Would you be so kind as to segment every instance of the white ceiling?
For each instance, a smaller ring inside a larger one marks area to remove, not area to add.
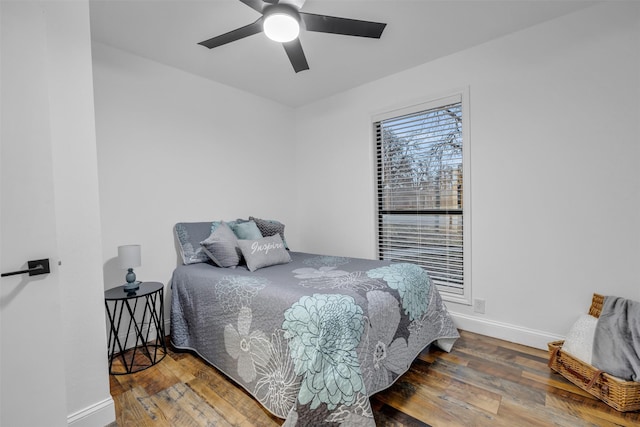
[[[594,1],[570,0],[308,0],[301,9],[306,12],[388,23],[380,40],[312,32],[301,32],[300,39],[311,69],[295,74],[281,44],[269,40],[261,33],[210,50],[196,43],[256,21],[260,14],[237,0],[90,0],[92,40],[291,106],[299,106],[424,63],[592,5]]]

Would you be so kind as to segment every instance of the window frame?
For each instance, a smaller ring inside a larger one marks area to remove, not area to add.
[[[463,280],[462,293],[454,293],[438,286],[443,300],[466,305],[472,305],[471,258],[471,238],[472,234],[471,205],[471,153],[470,130],[469,87],[453,90],[443,94],[385,109],[370,116],[372,156],[372,179],[374,198],[374,209],[373,224],[375,236],[374,243],[375,256],[379,259],[380,244],[379,211],[380,196],[378,188],[378,175],[377,170],[378,166],[376,138],[376,123],[382,121],[436,108],[460,102],[462,114],[462,135],[463,207],[462,217],[463,225]],[[443,209],[440,213],[446,213]]]

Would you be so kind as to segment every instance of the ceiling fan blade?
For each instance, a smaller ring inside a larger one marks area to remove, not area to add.
[[[264,0],[240,0],[241,2],[255,10],[261,13],[263,12],[263,9],[272,1],[269,1],[266,5]]]
[[[309,67],[303,50],[300,41],[296,38],[294,41],[282,43],[284,47],[286,53],[296,73],[309,69]]]
[[[374,38],[380,38],[386,25],[385,23],[381,23],[344,18],[300,12],[300,15],[308,31],[320,32]]]
[[[253,23],[226,33],[198,43],[210,49],[235,41],[258,33],[263,30],[262,25],[263,18],[261,17]]]
[[[282,4],[287,4],[293,6],[297,9],[300,10],[303,6],[306,1],[307,0],[280,0],[279,3]]]

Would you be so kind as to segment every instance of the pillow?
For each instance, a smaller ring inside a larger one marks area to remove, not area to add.
[[[290,262],[291,258],[284,246],[284,244],[280,236],[277,234],[275,235],[256,240],[238,240],[238,244],[246,261],[248,269],[252,272],[264,267],[280,264],[284,264]]]
[[[227,225],[233,229],[233,226],[237,223],[241,222],[245,222],[248,220],[236,219],[238,220],[226,221],[225,221]],[[211,224],[211,229],[210,231],[212,234],[221,223],[223,221],[213,221]]]
[[[586,314],[582,314],[571,328],[562,346],[562,350],[568,353],[586,363],[591,365],[592,361],[593,345],[596,326],[598,320],[596,317]]]
[[[285,238],[284,231],[285,225],[278,221],[261,219],[250,216],[249,219],[255,222],[257,226],[263,237],[272,236],[276,234],[279,234],[283,242],[286,249],[289,249]]]
[[[238,238],[238,239],[245,240],[252,240],[261,239],[263,236],[254,221],[249,221],[245,222],[238,222],[230,227]]]
[[[225,222],[221,221],[219,225],[215,229],[208,238],[200,243],[204,251],[214,263],[220,267],[234,267],[239,264],[242,256],[236,236],[229,226]]]
[[[206,262],[210,260],[199,243],[208,237],[211,233],[212,222],[196,222],[194,223],[177,223],[174,227],[174,232],[178,242],[183,264],[192,264]]]

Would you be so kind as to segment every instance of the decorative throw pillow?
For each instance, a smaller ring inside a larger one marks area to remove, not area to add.
[[[214,263],[220,267],[234,267],[239,264],[242,256],[236,236],[229,226],[225,222],[221,222],[215,229],[208,238],[200,243],[204,251]]]
[[[249,220],[238,219],[236,220],[228,221],[224,221],[232,230],[236,223],[244,222],[246,222]],[[211,224],[211,228],[210,232],[213,233],[216,229],[223,221],[213,221]]]
[[[237,223],[231,226],[231,228],[239,240],[252,240],[261,239],[263,236],[254,221],[243,222]]]
[[[285,225],[278,221],[261,219],[250,216],[249,219],[255,222],[263,237],[274,236],[272,235],[279,234],[284,244],[286,249],[289,249],[285,238],[284,231]]]
[[[290,262],[291,258],[284,245],[280,236],[278,234],[256,240],[237,240],[247,265],[248,269],[252,272],[264,267],[280,264],[284,264]]]
[[[212,224],[211,222],[196,222],[194,223],[177,223],[174,227],[174,232],[179,244],[180,253],[182,258],[183,264],[190,264],[208,262],[209,258],[199,243],[210,235]]]
[[[562,346],[562,350],[588,364],[592,364],[592,357],[595,331],[598,319],[588,314],[582,314],[572,326]]]

